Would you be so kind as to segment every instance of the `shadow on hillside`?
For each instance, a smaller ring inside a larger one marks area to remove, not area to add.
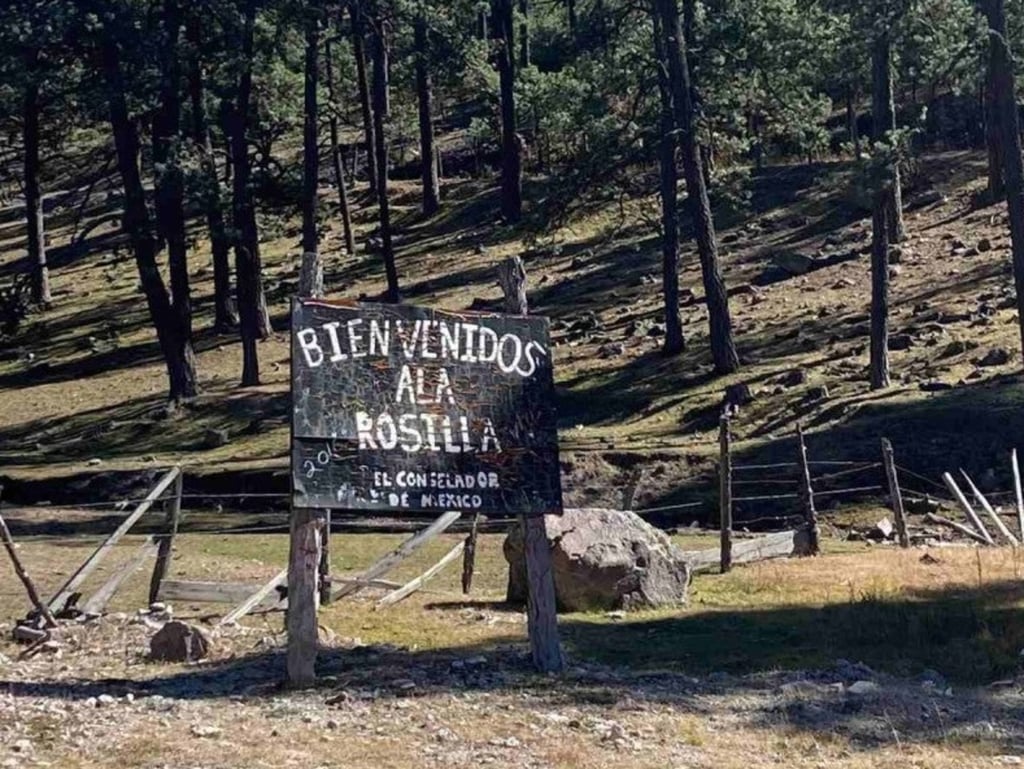
[[[832,739],[838,731],[864,750],[892,743],[894,730],[900,743],[941,743],[960,730],[985,730],[987,744],[1006,749],[1024,739],[1024,712],[1017,699],[995,698],[986,690],[942,697],[946,679],[967,683],[984,683],[1019,672],[1018,650],[1024,642],[1024,615],[1016,605],[1024,596],[1024,588],[1016,581],[981,588],[947,588],[922,591],[894,601],[865,595],[821,609],[797,606],[750,610],[685,611],[657,618],[640,616],[613,622],[602,616],[569,615],[560,622],[565,644],[576,661],[608,665],[575,667],[562,676],[533,675],[521,638],[503,637],[490,642],[422,652],[385,645],[325,649],[319,657],[319,692],[327,706],[363,699],[374,700],[471,692],[528,692],[531,701],[549,707],[597,706],[607,712],[636,701],[665,705],[681,712],[731,714],[757,726],[795,730]],[[168,675],[158,666],[149,679],[0,680],[9,698],[48,697],[61,700],[128,694],[199,700],[277,696],[285,667],[284,653],[277,649],[194,666]],[[872,679],[883,688],[878,694],[857,697],[829,684],[849,684]],[[461,612],[463,602],[428,604],[427,612]],[[926,675],[916,683],[891,680],[878,669],[906,676]],[[794,680],[804,683],[794,696],[779,687]],[[502,612],[503,605],[480,603],[482,611]],[[930,717],[941,704],[942,718]]]
[[[225,430],[229,438],[255,434],[286,425],[290,412],[290,392],[240,391],[227,397],[209,396],[171,415],[166,412],[166,397],[159,395],[131,398],[115,406],[82,411],[67,417],[39,419],[0,429],[0,445],[11,455],[0,459],[0,465],[10,461],[21,465],[50,465],[56,457],[63,462],[81,462],[99,456],[107,460],[134,459],[150,454],[200,451],[210,447],[210,431]],[[280,453],[288,452],[284,441]]]

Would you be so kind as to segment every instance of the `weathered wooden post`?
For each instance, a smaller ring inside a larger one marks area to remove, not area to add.
[[[463,569],[461,582],[463,594],[468,595],[471,591],[475,568],[475,558],[478,536],[478,530],[481,515],[475,513],[472,523],[470,532],[467,536],[465,542],[465,547],[463,551]]]
[[[166,512],[167,533],[159,537],[156,559],[151,577],[149,593],[149,604],[157,601],[161,585],[167,574],[173,549],[174,540],[177,534],[181,513],[184,473],[180,473],[175,479],[172,496],[167,503]]]
[[[292,507],[290,519],[290,538],[287,582],[288,588],[288,605],[286,617],[287,640],[287,684],[293,688],[306,688],[316,683],[315,668],[318,650],[318,606],[320,598],[321,581],[329,572],[322,562],[323,533],[325,529],[325,514],[317,509]],[[308,252],[303,254],[299,283],[299,296],[303,298],[321,298],[323,291],[322,265],[317,253]]]
[[[1022,541],[1024,541],[1024,493],[1022,490],[1021,476],[1016,447],[1011,451],[1011,461],[1014,479],[1014,484],[1019,528]]]
[[[721,528],[720,543],[721,547],[720,566],[721,573],[726,573],[731,570],[732,560],[732,469],[730,436],[729,432],[730,426],[728,415],[723,415],[720,420],[720,463],[719,467],[720,483],[720,524]]]
[[[812,479],[802,425],[797,421],[796,429],[799,447],[799,460],[802,478],[801,494],[804,510],[806,526],[808,534],[808,554],[815,555],[819,553],[819,529],[813,494]]]
[[[523,532],[525,560],[527,567],[528,599],[527,603],[528,627],[532,656],[535,666],[542,672],[555,672],[563,670],[565,662],[559,639],[555,591],[550,548],[543,515],[520,515],[518,520]],[[528,315],[528,304],[526,292],[526,271],[519,256],[511,256],[499,266],[499,281],[505,296],[505,309],[509,314]]]
[[[890,440],[882,437],[881,441],[883,460],[895,522],[898,542],[901,548],[909,548],[909,540],[906,523],[905,512],[894,459],[894,452]]]

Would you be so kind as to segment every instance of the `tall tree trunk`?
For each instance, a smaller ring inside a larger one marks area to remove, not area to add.
[[[400,299],[400,291],[393,247],[388,190],[388,146],[385,124],[387,89],[387,64],[385,30],[382,20],[374,18],[370,37],[373,65],[373,114],[377,178],[376,191],[378,203],[382,254],[386,273],[387,287],[384,297],[384,301],[397,303]]]
[[[214,288],[214,329],[219,333],[227,333],[237,323],[231,286],[230,243],[225,226],[221,185],[217,172],[216,163],[205,104],[201,55],[202,47],[201,17],[194,7],[186,22],[186,35],[191,49],[190,53],[188,79],[192,116],[192,139],[200,153],[203,182],[202,202],[205,209],[211,244]]]
[[[514,93],[514,57],[513,0],[492,0],[493,33],[496,41],[496,56],[500,82],[502,167],[501,176],[501,210],[506,222],[517,223],[522,217],[522,151],[521,140],[517,133]]]
[[[258,0],[247,0],[243,23],[241,53],[241,69],[237,90],[237,99],[229,117],[233,171],[233,221],[236,234],[234,243],[240,332],[243,350],[243,369],[241,383],[245,387],[260,384],[257,341],[269,334],[270,327],[262,284],[258,232],[251,188],[251,163],[248,150],[247,137],[252,85],[252,66],[254,47],[254,31]]]
[[[422,212],[428,216],[437,212],[440,205],[440,190],[438,174],[437,154],[435,148],[432,115],[432,81],[428,65],[428,48],[426,20],[420,11],[414,22],[414,34],[416,53],[416,82],[418,102],[420,145],[420,155],[422,186]]]
[[[195,362],[191,341],[179,331],[178,322],[156,261],[156,245],[138,164],[139,142],[135,127],[129,116],[117,44],[111,31],[105,30],[100,49],[101,67],[108,93],[110,119],[114,137],[118,167],[124,189],[124,228],[128,235],[136,261],[142,288],[166,365],[169,381],[169,397],[171,402],[178,403],[197,394]]]
[[[1004,196],[1005,191],[999,121],[998,86],[996,80],[999,54],[996,37],[990,34],[988,41],[988,59],[985,86],[985,121],[988,162],[988,182],[987,189],[989,197],[992,201],[1000,200]]]
[[[188,266],[184,204],[184,182],[179,149],[181,110],[180,84],[181,70],[178,44],[182,22],[179,0],[163,0],[163,35],[160,41],[162,56],[161,69],[160,102],[153,119],[153,161],[156,168],[155,193],[155,207],[158,229],[166,241],[167,245],[173,310],[178,320],[179,332],[191,340],[192,330],[192,314]]]
[[[39,179],[41,163],[39,147],[40,143],[39,122],[41,108],[39,90],[34,71],[38,56],[33,52],[29,60],[29,81],[25,89],[23,103],[23,122],[22,126],[24,157],[24,184],[25,210],[28,240],[28,255],[31,268],[31,295],[34,303],[45,306],[52,302],[46,253],[44,211]]]
[[[566,0],[567,20],[568,28],[570,39],[575,40],[577,31],[578,22],[577,15],[576,0]]]
[[[676,0],[655,0],[655,10],[662,25],[669,70],[669,79],[673,94],[675,124],[680,135],[684,176],[687,188],[687,197],[696,238],[709,317],[711,353],[716,373],[722,374],[734,372],[739,369],[739,360],[734,341],[726,288],[721,274],[715,230],[703,171],[701,154],[696,132],[691,83],[684,39]]]
[[[317,93],[319,74],[319,19],[315,11],[308,9],[305,24],[304,108],[304,115],[302,229],[302,247],[304,253],[318,253],[318,242],[317,221],[319,173],[318,118],[318,102]]]
[[[355,242],[343,160],[339,139],[339,129],[337,95],[334,79],[333,60],[330,39],[325,45],[325,58],[327,85],[329,97],[331,103],[330,108],[329,125],[332,163],[339,197],[339,207],[342,219],[346,249],[349,255],[355,255]]]
[[[893,92],[892,49],[890,32],[886,29],[879,32],[875,42],[873,54],[873,110],[876,140],[884,138],[886,134],[896,129],[895,109]],[[899,165],[895,163],[891,170],[888,187],[887,216],[888,235],[890,242],[896,243],[905,240],[905,229],[902,212],[902,197]],[[879,134],[879,122],[883,130]]]
[[[1018,310],[1018,319],[1024,348],[1024,161],[1022,155],[1019,112],[1015,92],[1014,62],[1009,46],[1004,0],[987,0],[986,7],[990,40],[995,49],[990,61],[993,71],[992,79],[999,116],[999,128],[1011,242],[1012,258]]]
[[[661,211],[662,215],[662,257],[663,291],[666,325],[666,334],[662,351],[667,355],[679,354],[685,348],[679,304],[679,273],[678,182],[678,171],[676,163],[676,142],[672,91],[669,79],[664,44],[664,38],[659,21],[656,17],[653,22],[655,59],[658,70],[658,84],[661,103],[659,149]]]
[[[892,225],[890,219],[893,213],[891,188],[894,180],[894,168],[890,166],[876,180],[873,198],[871,270],[872,292],[870,334],[870,382],[873,390],[890,386],[888,350],[889,294],[889,270],[888,255]],[[891,52],[888,32],[883,30],[875,41],[872,59],[872,88],[873,138],[876,142],[884,140],[892,125],[892,105]]]
[[[349,6],[351,22],[352,43],[356,69],[356,79],[362,115],[366,148],[365,152],[368,182],[371,192],[376,190],[378,175],[376,163],[376,142],[374,134],[375,126],[370,90],[365,46],[366,42],[366,31],[365,18],[361,0],[354,0]]]
[[[521,16],[520,31],[519,66],[524,69],[529,66],[530,56],[529,17],[529,0],[518,0],[518,9]]]
[[[861,142],[857,122],[857,117],[855,95],[854,90],[852,86],[847,86],[846,93],[846,113],[848,136],[854,152],[854,159],[858,161],[861,157]]]

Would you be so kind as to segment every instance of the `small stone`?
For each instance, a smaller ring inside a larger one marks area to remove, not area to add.
[[[116,699],[112,695],[108,694],[102,694],[97,698],[98,706],[107,706],[112,705],[116,703]]]
[[[849,693],[858,696],[863,696],[879,692],[881,687],[875,682],[864,680],[858,680],[846,688]]]
[[[178,621],[171,621],[164,625],[153,637],[150,642],[150,659],[159,661],[180,662],[190,662],[205,658],[209,654],[210,642],[205,633],[198,627]]]
[[[95,457],[88,460],[86,464],[89,466],[98,466],[102,464],[103,460]]]
[[[787,387],[793,387],[801,385],[807,382],[807,372],[803,369],[798,368],[790,371],[783,375],[779,383]]]
[[[228,429],[207,429],[204,433],[203,443],[205,448],[212,449],[221,447],[226,445],[231,441]]]
[[[1005,348],[997,347],[989,350],[984,357],[978,361],[978,365],[983,366],[999,366],[1007,364],[1010,360],[1010,353]]]
[[[340,723],[335,719],[328,719],[325,724],[326,728],[330,730],[336,730],[340,728]]]
[[[18,739],[11,746],[12,752],[24,754],[30,754],[33,750],[33,743],[27,739]]]
[[[195,724],[191,726],[190,732],[193,736],[199,738],[210,738],[219,736],[224,732],[221,728],[211,725]]]
[[[889,338],[889,349],[893,351],[903,351],[908,349],[913,346],[914,342],[913,338],[908,334],[897,334]]]
[[[829,391],[826,385],[823,384],[810,388],[806,394],[805,399],[810,402],[818,401],[827,399],[829,396]]]
[[[976,248],[978,252],[982,253],[987,252],[991,250],[992,246],[991,240],[987,238],[983,238],[978,241]]]

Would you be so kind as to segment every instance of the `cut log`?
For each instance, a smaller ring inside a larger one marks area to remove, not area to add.
[[[949,527],[977,541],[982,544],[988,544],[990,543],[974,530],[968,527],[956,522],[937,515],[933,513],[926,513],[923,519],[928,522]]]
[[[810,538],[806,529],[800,529],[774,533],[746,540],[737,540],[732,543],[732,564],[734,565],[807,554],[810,548]],[[712,572],[718,570],[720,563],[720,549],[715,548],[696,551],[684,551],[683,555],[692,572]]]
[[[421,575],[410,581],[398,589],[388,594],[378,601],[377,606],[382,607],[392,605],[402,600],[422,588],[427,582],[451,563],[461,556],[466,546],[466,541],[459,543],[437,562]]]
[[[150,536],[139,549],[133,559],[125,565],[117,569],[100,589],[90,597],[82,608],[83,613],[89,615],[100,615],[126,579],[139,570],[146,562],[150,558],[157,555],[159,546]]]
[[[84,580],[97,568],[117,543],[149,509],[152,505],[180,474],[180,468],[174,467],[155,485],[146,497],[110,536],[86,560],[57,592],[47,604],[51,611],[56,611],[65,605],[67,601]]]
[[[334,595],[335,599],[354,594],[364,588],[363,581],[376,579],[384,575],[428,542],[451,526],[460,516],[460,512],[452,511],[443,514],[429,526],[405,541],[399,547],[376,562],[367,569],[354,577],[356,580],[342,586]]]
[[[965,513],[968,519],[982,537],[987,545],[995,545],[994,541],[982,522],[951,475],[948,471],[941,476],[946,485]]]
[[[962,468],[960,471],[973,494],[975,498],[989,516],[999,532],[1011,545],[1016,546],[1019,544],[1018,540],[1014,537],[987,500]]]

